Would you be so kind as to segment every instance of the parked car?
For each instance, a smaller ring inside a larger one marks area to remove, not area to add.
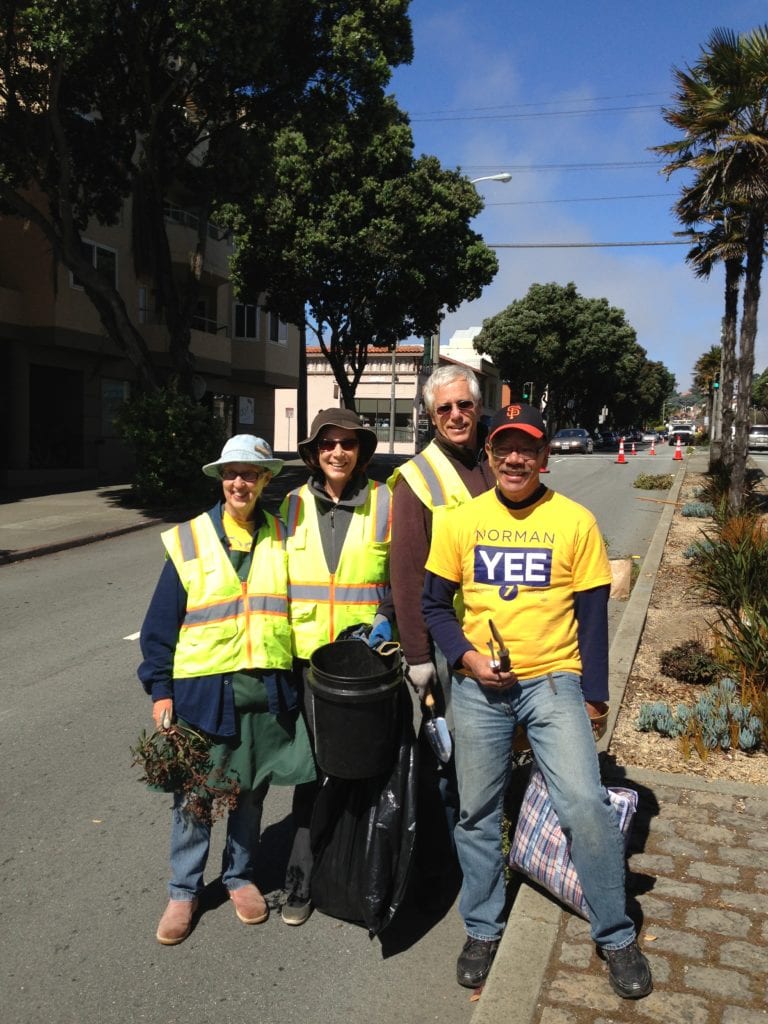
[[[641,441],[648,444],[655,443],[659,440],[659,436],[656,431],[644,431],[641,436]]]
[[[571,452],[579,452],[591,455],[594,449],[594,443],[589,431],[583,428],[565,428],[560,430],[555,434],[550,443],[552,452],[566,453]]]
[[[754,424],[750,429],[748,436],[748,450],[761,451],[768,451],[768,425],[762,424]]]
[[[605,450],[617,449],[619,444],[620,437],[615,431],[602,431],[595,435],[595,447]]]

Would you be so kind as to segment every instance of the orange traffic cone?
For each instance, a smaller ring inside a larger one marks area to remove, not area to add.
[[[649,453],[652,457],[656,455],[655,444],[655,440],[656,439],[652,440],[650,449]]]
[[[631,450],[631,455],[636,456],[637,454],[634,440],[632,443]]]
[[[624,447],[624,439],[623,436],[620,440],[618,457],[616,461],[617,464],[626,464],[625,452]]]
[[[683,457],[681,447],[681,440],[679,436],[678,436],[676,441],[675,452],[673,457],[673,461],[682,461]]]

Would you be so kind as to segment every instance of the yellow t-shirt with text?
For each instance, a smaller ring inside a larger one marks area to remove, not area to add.
[[[488,642],[491,637],[488,621],[492,619],[509,649],[513,671],[522,679],[557,671],[581,672],[573,594],[612,582],[610,566],[598,524],[590,511],[559,493],[548,490],[538,502],[519,511],[503,505],[494,488],[434,521],[431,548],[425,569],[459,585],[463,599],[462,628],[467,639],[480,653],[488,653]]]

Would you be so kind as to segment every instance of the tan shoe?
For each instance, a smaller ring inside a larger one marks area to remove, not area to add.
[[[237,916],[242,923],[249,925],[254,925],[266,921],[269,915],[269,909],[263,896],[259,890],[254,884],[249,883],[241,887],[228,890],[230,898],[234,903]]]
[[[198,906],[198,899],[194,898],[190,900],[178,900],[170,899],[168,904],[161,918],[157,929],[156,936],[158,942],[165,945],[174,945],[183,942],[190,933],[193,918]]]

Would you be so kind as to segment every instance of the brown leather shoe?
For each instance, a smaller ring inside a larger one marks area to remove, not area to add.
[[[190,900],[170,900],[161,918],[157,929],[156,936],[158,942],[165,945],[174,945],[183,942],[190,933],[193,918],[198,906],[198,899],[194,898]]]
[[[229,897],[234,903],[237,916],[242,923],[249,925],[254,925],[266,921],[269,915],[269,909],[263,896],[257,887],[252,882],[241,887],[229,890]]]

